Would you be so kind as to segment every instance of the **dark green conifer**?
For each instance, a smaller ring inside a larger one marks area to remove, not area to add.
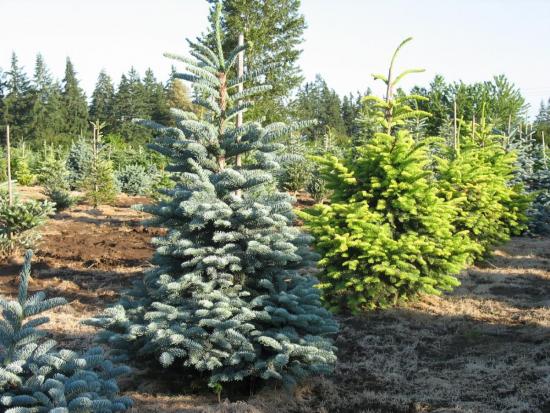
[[[24,70],[20,65],[16,54],[12,53],[10,70],[6,73],[6,93],[3,102],[3,109],[2,116],[4,125],[10,124],[12,142],[18,142],[28,137],[29,128],[32,103],[32,90],[30,82]]]
[[[114,109],[115,92],[112,80],[105,70],[102,70],[99,74],[95,88],[93,92],[89,111],[91,119],[101,119],[105,122],[107,132],[115,128],[116,116]]]
[[[88,106],[85,94],[79,84],[74,67],[70,59],[68,57],[66,61],[65,73],[62,86],[62,101],[64,113],[64,129],[65,133],[75,136],[83,135],[86,130],[88,123]]]
[[[237,45],[239,33],[244,34],[245,41],[249,44],[245,58],[245,65],[250,72],[263,68],[267,82],[272,85],[272,89],[257,98],[254,107],[250,108],[251,115],[255,119],[265,118],[267,122],[285,121],[289,115],[288,104],[288,99],[291,94],[303,81],[303,76],[298,61],[302,51],[300,47],[303,40],[303,34],[306,27],[305,19],[300,10],[301,0],[223,0],[222,5],[222,45],[227,56]],[[206,0],[212,5],[210,19],[213,19],[217,0]],[[210,37],[210,44],[214,45],[215,38]],[[246,83],[246,88],[253,85]]]

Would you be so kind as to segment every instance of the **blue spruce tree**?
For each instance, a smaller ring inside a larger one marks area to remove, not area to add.
[[[218,7],[213,26],[216,47],[213,51],[201,42],[190,42],[192,59],[175,55],[166,55],[184,63],[186,72],[176,76],[193,84],[196,105],[202,107],[202,116],[172,109],[178,127],[167,127],[148,121],[139,122],[155,128],[158,136],[152,147],[172,160],[169,168],[176,183],[175,188],[165,191],[165,200],[142,209],[154,216],[149,224],[167,228],[167,235],[152,240],[157,249],[153,259],[154,266],[117,305],[87,323],[103,328],[97,340],[108,345],[124,359],[158,360],[163,367],[172,367],[207,379],[210,386],[219,390],[223,383],[257,378],[279,381],[290,387],[303,377],[329,372],[335,361],[334,349],[329,336],[337,331],[337,327],[329,312],[322,307],[315,279],[306,273],[313,257],[309,247],[310,238],[293,225],[295,220],[289,195],[277,191],[273,175],[279,167],[278,158],[281,148],[276,139],[308,125],[303,123],[289,125],[278,123],[264,127],[254,121],[235,127],[233,119],[251,105],[247,99],[270,88],[261,84],[239,92],[237,87],[241,82],[262,79],[262,70],[249,71],[239,78],[230,76],[242,46],[223,56]]]
[[[104,357],[102,349],[96,348],[89,350],[84,354],[65,349],[58,349],[55,341],[46,338],[46,333],[38,328],[50,320],[46,316],[34,317],[48,310],[64,305],[66,301],[61,298],[47,299],[42,291],[28,297],[28,286],[30,277],[32,253],[28,250],[20,277],[18,300],[10,301],[0,299],[2,314],[0,321],[0,411],[7,413],[105,413],[128,411],[132,404],[131,399],[119,396],[116,376],[130,372],[126,366],[116,366]]]

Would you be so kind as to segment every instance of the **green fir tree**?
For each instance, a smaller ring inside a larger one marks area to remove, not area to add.
[[[93,127],[93,135],[91,149],[91,156],[83,183],[83,186],[86,192],[86,197],[96,209],[101,204],[111,204],[116,199],[117,187],[115,177],[111,160],[107,157],[107,147],[103,142],[103,137],[102,130],[105,124],[99,121],[91,123]]]
[[[459,213],[455,222],[456,229],[468,231],[469,237],[481,245],[479,255],[489,253],[492,247],[509,240],[511,235],[519,235],[524,228],[527,220],[525,213],[529,205],[529,196],[523,195],[523,185],[513,183],[516,164],[516,153],[505,149],[504,144],[505,136],[492,134],[493,126],[486,124],[482,118],[481,124],[460,123],[455,136],[456,141],[437,158],[437,172],[442,195],[449,200],[456,199],[459,204]]]
[[[93,119],[102,119],[106,124],[106,130],[109,131],[115,127],[116,117],[114,111],[114,106],[115,92],[113,83],[111,77],[107,74],[105,70],[102,70],[98,77],[95,88],[92,94],[92,100],[89,109],[90,117]]]
[[[32,90],[30,81],[25,72],[21,66],[15,53],[12,53],[10,70],[7,72],[5,88],[5,97],[3,100],[2,123],[10,126],[12,142],[22,141],[28,137],[31,111],[32,105]]]
[[[251,116],[255,119],[265,118],[267,122],[285,121],[289,115],[288,100],[294,90],[304,81],[298,61],[302,51],[300,47],[303,40],[303,33],[307,26],[303,15],[300,10],[301,0],[222,0],[222,43],[226,55],[237,46],[238,36],[242,33],[248,46],[245,56],[245,66],[250,72],[262,69],[265,75],[267,83],[272,84],[272,89],[257,97],[254,107],[250,108]],[[214,17],[216,6],[219,0],[207,0],[211,5],[210,21]],[[211,46],[215,44],[215,38],[211,34],[209,38]],[[254,84],[245,83],[246,88]]]
[[[465,265],[476,246],[464,232],[457,232],[453,225],[459,210],[454,202],[447,201],[440,196],[435,177],[431,170],[430,141],[426,138],[417,143],[405,125],[407,120],[423,114],[410,105],[416,101],[416,96],[394,95],[395,87],[403,77],[419,70],[408,70],[396,76],[393,75],[395,57],[408,38],[397,49],[392,59],[388,76],[374,75],[386,84],[386,99],[370,97],[378,110],[374,118],[382,131],[376,132],[372,138],[342,159],[331,156],[317,158],[329,189],[333,191],[329,204],[316,206],[299,214],[315,238],[315,247],[322,256],[320,280],[325,300],[334,310],[348,309],[353,312],[396,304],[400,301],[412,299],[420,293],[438,294],[443,290],[449,290],[459,284],[455,276]]]
[[[87,128],[88,120],[88,107],[85,93],[79,85],[75,70],[71,60],[67,57],[65,71],[65,75],[63,79],[62,96],[62,101],[64,113],[64,129],[65,133],[75,136],[82,135]]]
[[[60,86],[53,79],[47,67],[41,54],[37,54],[32,87],[32,103],[30,127],[30,132],[35,144],[43,143],[55,137],[57,133],[62,132],[63,120],[61,104],[61,93]]]

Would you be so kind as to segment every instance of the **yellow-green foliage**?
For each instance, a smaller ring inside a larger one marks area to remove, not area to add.
[[[117,193],[116,181],[111,160],[106,157],[106,147],[102,141],[102,135],[101,131],[105,124],[98,121],[92,124],[94,132],[93,138],[92,153],[86,176],[84,179],[83,186],[86,191],[86,197],[93,206],[97,207],[101,204],[110,204],[115,201]]]
[[[520,233],[525,227],[526,217],[525,213],[530,201],[530,197],[524,194],[521,185],[512,185],[516,157],[515,153],[506,151],[503,146],[502,136],[491,134],[491,126],[475,125],[475,129],[467,125],[462,125],[463,136],[459,136],[455,145],[447,150],[443,157],[438,157],[436,161],[442,194],[446,199],[459,201],[459,214],[455,221],[455,226],[461,230],[467,230],[470,237],[481,245],[480,254],[489,252],[490,247],[508,240],[511,235]]]
[[[374,135],[352,153],[340,160],[335,157],[316,158],[328,188],[333,191],[329,205],[318,205],[299,214],[315,238],[314,245],[322,257],[319,263],[321,269],[320,278],[325,300],[334,310],[347,308],[354,312],[369,308],[384,307],[412,298],[419,293],[439,294],[442,290],[449,290],[460,284],[454,276],[465,266],[474,251],[480,247],[467,236],[467,231],[457,231],[454,225],[458,215],[460,198],[448,200],[442,197],[432,167],[431,151],[432,139],[415,140],[406,126],[408,119],[426,116],[425,112],[416,110],[410,105],[419,97],[402,95],[393,100],[395,84],[406,75],[420,70],[406,70],[393,79],[394,54],[388,76],[377,75],[387,86],[385,99],[369,98],[377,112],[372,118],[376,126]],[[399,46],[396,52],[406,43],[408,39]]]
[[[463,268],[476,246],[463,232],[457,232],[453,225],[458,213],[457,200],[447,201],[440,196],[433,174],[428,168],[429,160],[427,141],[415,143],[408,131],[402,130],[392,135],[380,133],[357,151],[357,157],[340,160],[334,157],[316,159],[322,166],[322,172],[334,194],[329,205],[318,205],[299,214],[315,238],[315,247],[322,257],[319,263],[322,269],[320,279],[325,299],[334,310],[346,307],[354,311],[391,305],[400,300],[407,300],[419,293],[439,294],[441,290],[449,290],[460,284],[454,276]]]

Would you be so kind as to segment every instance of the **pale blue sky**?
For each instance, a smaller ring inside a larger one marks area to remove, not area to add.
[[[488,79],[495,74],[504,73],[520,87],[535,112],[541,100],[550,97],[550,0],[302,0],[302,9],[309,26],[305,34],[304,52],[300,63],[308,80],[319,73],[341,94],[364,89],[373,85],[370,73],[385,71],[389,57],[397,44],[406,37],[413,36],[414,40],[401,55],[399,67],[424,67],[427,73],[413,76],[405,85],[427,84],[437,72],[452,80],[476,81]],[[185,37],[194,37],[205,30],[208,4],[203,0],[0,0],[0,67],[7,69],[12,49],[17,52],[21,63],[31,72],[37,52],[41,51],[55,76],[62,77],[65,57],[70,55],[87,94],[91,93],[99,71],[103,68],[116,80],[133,64],[141,73],[150,66],[161,79],[166,79],[172,62],[161,55],[165,51],[184,53],[186,49]]]

